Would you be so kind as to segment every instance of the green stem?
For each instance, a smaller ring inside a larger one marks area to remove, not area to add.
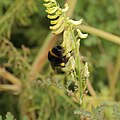
[[[60,90],[59,88],[59,91],[56,87],[52,86],[50,88],[56,92],[58,94],[65,99],[65,101],[69,103],[69,104],[75,108],[77,108],[77,106],[74,102],[70,100],[68,96],[65,95],[63,90],[62,89]]]
[[[81,30],[83,32],[88,32],[86,33],[91,34],[104,39],[105,40],[107,40],[117,44],[120,45],[120,37],[116,35],[112,34],[108,32],[106,32],[102,30],[96,28],[86,25],[78,25],[80,26],[75,27]]]
[[[83,98],[82,96],[83,90],[82,86],[84,86],[82,84],[80,70],[80,65],[81,67],[80,62],[80,58],[79,54],[80,56],[79,52],[79,48],[77,44],[76,38],[74,34],[74,32],[71,26],[70,29],[74,42],[75,46],[75,55],[76,59],[75,57],[76,64],[77,74],[77,78],[79,82],[79,87],[80,101],[80,105],[82,106],[81,102]]]

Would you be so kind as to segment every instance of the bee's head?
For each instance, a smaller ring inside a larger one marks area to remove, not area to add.
[[[64,52],[64,50],[62,46],[56,46],[52,48],[52,52],[58,56],[62,56]]]

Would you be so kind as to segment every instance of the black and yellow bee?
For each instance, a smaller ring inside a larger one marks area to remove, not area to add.
[[[51,49],[50,50],[48,53],[48,60],[49,60],[54,71],[58,73],[59,74],[64,74],[65,72],[60,68],[62,68],[66,67],[66,63],[67,63],[72,54],[71,54],[73,51],[72,49],[69,53],[70,53],[70,55],[69,57],[67,52],[66,56],[65,54],[64,56],[65,51],[63,47],[61,46],[56,46]],[[77,87],[74,82],[70,82],[72,83],[68,85],[68,90],[74,92],[75,91]],[[65,86],[67,86],[67,79],[65,76],[64,84],[65,82]]]
[[[70,57],[67,57],[67,55],[64,55],[64,53],[65,51],[63,47],[58,45],[59,46],[56,46],[51,49],[50,50],[48,53],[48,59],[50,62],[53,69],[58,72],[59,70],[62,71],[59,69],[64,68]]]

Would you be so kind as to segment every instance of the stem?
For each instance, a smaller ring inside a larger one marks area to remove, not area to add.
[[[32,65],[32,68],[30,72],[30,78],[28,79],[32,80],[36,80],[35,79],[40,71],[41,71],[47,58],[48,52],[49,51],[51,47],[53,47],[56,42],[58,38],[59,37],[50,33],[46,39],[45,42],[39,52]]]
[[[110,61],[106,67],[106,70],[109,82],[110,94],[113,98],[115,95],[115,88],[117,84],[118,79],[120,71],[120,53],[119,55],[120,51],[120,48],[118,48],[118,54],[116,59],[116,63],[114,66]]]
[[[89,80],[86,80],[87,89],[89,90],[90,94],[94,97],[96,97],[96,93]]]
[[[0,68],[0,76],[4,78],[5,79],[6,79],[10,82],[19,86],[21,86],[21,81],[16,77],[4,69],[2,68]]]
[[[0,91],[9,91],[20,92],[20,87],[16,85],[0,85]]]
[[[77,78],[79,82],[79,87],[80,101],[80,105],[83,105],[81,104],[83,97],[82,98],[83,89],[83,87],[82,89],[83,85],[82,80],[81,81],[80,67],[81,66],[80,63],[80,58],[79,54],[80,56],[79,52],[79,48],[77,44],[76,38],[74,34],[74,32],[72,28],[73,27],[70,27],[71,33],[74,41],[75,47],[75,54],[76,60],[75,58],[76,64],[77,74]]]
[[[77,27],[75,27],[81,30],[82,32],[86,32],[94,35],[100,37],[104,39],[112,42],[120,45],[120,37],[107,32],[100,30],[90,26],[84,25],[80,25]]]
[[[57,88],[53,86],[49,87],[56,92],[58,94],[65,99],[65,101],[69,103],[69,104],[75,108],[77,108],[77,106],[74,102],[70,100],[68,96],[65,95],[63,90],[61,89],[57,89]]]

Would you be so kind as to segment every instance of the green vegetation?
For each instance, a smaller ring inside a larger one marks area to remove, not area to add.
[[[120,45],[120,13],[119,8],[120,4],[120,0],[102,0],[98,1],[92,0],[93,1],[87,0],[84,1],[80,0],[74,0],[74,2],[69,0],[29,0],[4,0],[0,2],[0,120],[14,120],[14,118],[18,120],[29,120],[27,119],[36,120],[98,120],[120,120]],[[48,52],[52,47],[60,44],[65,50],[64,55],[71,53],[66,67],[61,69],[66,73],[62,74],[57,74],[51,67],[47,57]],[[74,86],[75,90],[71,89],[72,85]]]

